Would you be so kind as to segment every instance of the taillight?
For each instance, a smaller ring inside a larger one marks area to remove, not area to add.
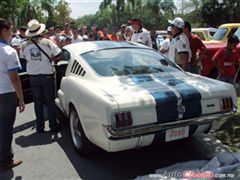
[[[227,111],[231,111],[233,108],[233,102],[231,97],[225,97],[227,98],[222,98],[221,101],[221,111],[226,112]]]
[[[133,124],[132,119],[131,112],[129,111],[125,111],[127,112],[119,112],[115,113],[114,118],[115,116],[115,128],[123,128],[127,127],[132,126],[132,122]]]

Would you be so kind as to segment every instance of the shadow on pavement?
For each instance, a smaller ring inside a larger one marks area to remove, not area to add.
[[[25,131],[23,130],[30,128],[31,126],[33,130],[36,123],[35,121],[37,120],[33,120],[31,121],[30,121],[27,123],[14,127],[13,132],[13,133],[17,133],[21,131]]]
[[[57,141],[66,154],[76,171],[82,179],[132,179],[138,176],[154,173],[156,169],[164,167],[180,162],[192,160],[198,160],[207,159],[211,158],[209,152],[211,152],[213,157],[216,153],[221,152],[222,148],[216,143],[212,140],[208,138],[203,142],[207,142],[205,145],[201,144],[202,139],[201,137],[197,138],[193,137],[185,140],[172,142],[168,143],[164,143],[157,145],[146,147],[140,149],[136,149],[113,153],[109,153],[99,149],[99,151],[94,154],[86,156],[79,156],[74,149],[71,140],[68,121],[58,109],[57,114],[59,115],[58,119],[59,119],[63,128],[60,133],[61,133],[62,137],[59,141]],[[205,150],[206,146],[211,148],[209,150]]]
[[[63,150],[81,179],[132,179],[147,174],[154,173],[156,169],[162,168],[177,163],[192,160],[199,160],[212,158],[216,153],[225,151],[225,149],[213,139],[209,137],[195,137],[184,140],[156,145],[142,148],[113,153],[109,153],[99,149],[99,151],[94,154],[86,156],[79,156],[73,147],[71,140],[68,121],[62,113],[57,108],[57,117],[62,127],[61,132],[55,134],[48,132],[41,134],[34,133],[27,136],[21,136],[15,139],[16,143],[22,147],[50,144],[54,142],[57,142]],[[15,129],[17,131],[23,130],[27,128],[32,127],[34,122],[30,122]],[[60,139],[58,135],[61,135]]]

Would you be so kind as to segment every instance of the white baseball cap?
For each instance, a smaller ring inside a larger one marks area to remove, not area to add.
[[[178,28],[182,28],[180,29],[184,28],[184,26],[185,24],[183,19],[179,17],[177,17],[173,20],[168,20],[169,23],[174,26]]]

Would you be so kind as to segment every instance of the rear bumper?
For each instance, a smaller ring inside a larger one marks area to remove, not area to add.
[[[133,127],[133,128],[124,129],[116,130],[114,129],[110,126],[103,126],[106,135],[108,139],[113,140],[117,140],[130,138],[148,135],[157,133],[162,131],[166,131],[168,129],[185,126],[190,125],[198,125],[211,124],[211,128],[210,131],[213,131],[219,128],[226,120],[235,115],[235,114],[237,110],[235,109],[230,112],[226,113],[209,115],[185,120],[180,120],[175,122],[160,124],[155,123],[142,126]]]

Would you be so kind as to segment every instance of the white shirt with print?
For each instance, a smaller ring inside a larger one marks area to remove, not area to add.
[[[0,94],[10,93],[11,92],[15,92],[15,90],[12,84],[9,76],[9,72],[19,70],[17,69],[21,69],[21,64],[20,64],[16,50],[10,46],[1,42],[0,43]]]
[[[27,61],[27,72],[29,75],[46,74],[53,74],[53,69],[52,64],[46,55],[34,44],[30,41],[27,42],[27,43],[23,45],[21,50]],[[48,39],[42,39],[38,44],[42,49],[50,58],[55,56],[59,54],[61,51],[61,50],[55,43]]]

